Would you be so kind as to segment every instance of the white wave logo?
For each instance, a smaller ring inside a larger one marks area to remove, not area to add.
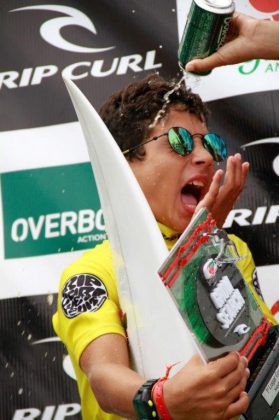
[[[63,362],[62,364],[64,372],[70,377],[75,380],[76,380],[76,377],[72,363],[69,355],[67,355],[63,358]],[[32,345],[36,345],[41,344],[53,342],[59,342],[61,341],[60,338],[56,337],[49,337],[49,338],[38,340],[32,343]]]
[[[72,52],[81,53],[95,53],[102,52],[116,48],[114,46],[103,48],[89,48],[74,44],[64,39],[60,32],[62,28],[71,25],[75,25],[80,26],[88,30],[95,35],[97,34],[97,30],[91,20],[82,12],[72,7],[55,5],[39,5],[35,6],[28,6],[10,10],[14,12],[26,10],[44,10],[58,12],[62,13],[67,16],[54,18],[42,24],[40,28],[40,34],[45,41],[57,48]]]
[[[266,144],[275,143],[279,144],[279,139],[278,137],[274,137],[274,138],[263,139],[255,141],[245,144],[240,147],[244,148],[260,144]],[[272,167],[276,175],[279,176],[279,154],[273,161],[272,163]]]
[[[279,175],[279,155],[274,159],[273,163],[273,167],[274,171],[278,177]]]

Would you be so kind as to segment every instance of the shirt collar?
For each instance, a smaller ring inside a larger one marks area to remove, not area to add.
[[[176,242],[179,237],[182,234],[175,231],[167,226],[163,225],[163,224],[158,222],[158,225],[161,232],[168,248],[169,249],[171,249]]]

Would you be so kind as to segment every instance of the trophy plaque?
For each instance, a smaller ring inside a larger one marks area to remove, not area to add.
[[[235,244],[223,229],[218,229],[214,220],[211,215],[206,209],[202,209],[193,219],[170,252],[168,257],[158,271],[165,285],[169,290],[183,318],[191,332],[200,353],[206,361],[211,361],[231,351],[236,351],[247,357],[251,374],[246,387],[250,400],[249,408],[242,418],[249,420],[273,420],[279,410],[279,327],[270,324],[264,315],[238,267],[245,265],[245,261],[246,255],[239,255]]]

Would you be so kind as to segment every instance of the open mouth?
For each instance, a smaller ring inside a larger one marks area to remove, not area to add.
[[[196,180],[194,180],[185,185],[182,189],[181,192],[182,201],[185,206],[196,207],[199,202],[203,196],[204,187],[204,183],[200,181]]]

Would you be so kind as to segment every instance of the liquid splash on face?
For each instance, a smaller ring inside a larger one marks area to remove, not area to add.
[[[201,77],[197,75],[195,75],[185,71],[182,67],[179,67],[183,75],[179,80],[178,82],[174,84],[173,88],[171,89],[166,93],[165,94],[163,98],[164,99],[164,103],[162,107],[157,113],[153,121],[148,127],[150,130],[154,128],[158,123],[159,121],[163,120],[166,115],[168,104],[169,106],[170,100],[170,96],[179,89],[183,82],[185,82],[187,86],[191,87],[192,90],[197,87],[201,79]]]

